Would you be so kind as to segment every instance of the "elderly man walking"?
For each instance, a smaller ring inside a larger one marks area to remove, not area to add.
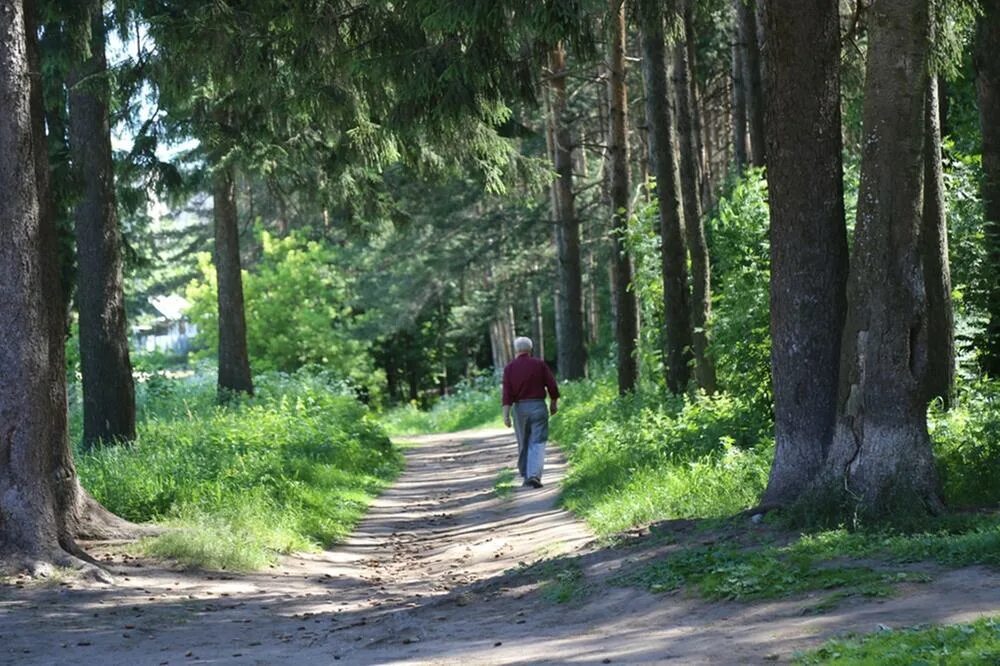
[[[530,356],[534,344],[528,337],[517,337],[514,342],[515,359],[504,368],[502,386],[503,421],[506,426],[511,428],[513,415],[513,423],[518,444],[518,469],[526,487],[542,488],[541,480],[548,434],[548,415],[557,413],[559,393],[554,376],[544,361]],[[547,392],[551,404],[546,408],[545,397]]]

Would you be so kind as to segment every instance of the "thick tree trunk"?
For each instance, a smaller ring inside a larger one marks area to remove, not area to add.
[[[732,47],[731,75],[732,85],[731,118],[733,157],[737,170],[742,171],[747,166],[749,159],[749,150],[747,130],[747,101],[744,63],[746,58],[745,49],[741,43],[737,28]]]
[[[766,150],[764,130],[765,126],[764,107],[765,103],[762,84],[760,46],[758,39],[756,12],[756,0],[733,0],[736,14],[737,33],[741,51],[745,92],[746,117],[750,141],[750,159],[752,166],[764,167]]]
[[[952,302],[944,185],[942,166],[939,100],[937,77],[928,78],[925,115],[923,216],[920,243],[923,262],[923,271],[927,301],[928,338],[927,401],[940,398],[946,408],[950,405],[954,384],[955,369],[954,318]]]
[[[638,5],[643,72],[646,88],[646,114],[649,131],[649,160],[656,179],[656,195],[659,206],[662,270],[664,289],[665,346],[664,353],[667,387],[675,394],[684,393],[689,382],[692,341],[691,310],[687,279],[687,257],[680,206],[680,188],[667,83],[663,21],[660,5],[653,0],[642,0]]]
[[[774,401],[776,450],[763,504],[780,506],[796,500],[819,471],[832,440],[836,415],[841,334],[845,318],[848,253],[843,194],[839,67],[841,63],[838,0],[774,0],[763,5],[762,22],[768,37],[763,59],[766,86],[771,93],[767,100],[768,180],[770,202],[772,379]]]
[[[537,358],[546,359],[544,339],[545,334],[544,317],[542,298],[541,294],[537,294],[532,298],[531,321],[532,338],[534,343],[534,351]]]
[[[499,308],[496,315],[490,325],[490,339],[495,371],[499,374],[514,357],[513,343],[515,336],[515,326],[514,315],[512,306],[508,305]]]
[[[111,580],[103,571],[86,563],[91,560],[76,544],[75,538],[86,518],[97,517],[96,505],[79,487],[68,440],[65,370],[65,308],[60,278],[54,208],[51,202],[37,52],[34,45],[35,30],[30,3],[12,2],[0,14],[0,98],[5,112],[0,127],[0,189],[5,198],[0,210],[0,329],[0,392],[0,467],[0,563],[6,570],[23,570],[45,576],[53,565],[83,569],[105,580]],[[109,524],[116,519],[105,512]]]
[[[225,401],[236,393],[253,394],[254,389],[248,355],[237,214],[234,178],[231,167],[218,166],[213,173],[213,199],[215,230],[215,248],[214,257],[217,274],[219,342],[218,357],[218,388],[220,401]]]
[[[982,167],[983,171],[982,194],[984,205],[984,238],[986,254],[985,265],[994,269],[1000,265],[1000,60],[997,55],[1000,44],[1000,0],[983,0],[983,14],[979,21],[976,38],[975,60],[977,93],[982,137]],[[986,280],[987,289],[986,302],[989,317],[984,337],[981,343],[980,362],[985,372],[995,378],[1000,378],[1000,281],[993,277]]]
[[[121,244],[116,211],[108,103],[110,94],[105,53],[105,33],[101,0],[89,0],[85,13],[89,22],[89,55],[82,55],[70,78],[70,106],[69,129],[71,155],[76,178],[83,188],[74,210],[78,265],[77,293],[83,397],[84,443],[88,446],[101,442],[130,441],[135,438],[135,394],[129,353],[123,288]]]
[[[558,220],[556,230],[559,276],[558,320],[562,331],[557,344],[558,370],[562,377],[569,380],[583,378],[586,373],[586,352],[584,343],[580,241],[580,224],[576,214],[572,180],[572,140],[566,117],[566,65],[564,48],[560,45],[550,51],[549,63],[553,132],[554,167],[557,175],[555,189],[558,206]]]
[[[680,172],[685,234],[691,261],[692,295],[693,348],[695,362],[695,377],[699,388],[712,395],[716,389],[716,379],[714,365],[708,354],[709,340],[708,325],[711,314],[710,265],[703,223],[698,177],[699,169],[697,131],[694,120],[696,114],[693,103],[691,82],[693,75],[690,66],[687,37],[675,44],[674,55],[677,109],[677,131],[679,139]]]
[[[615,273],[613,298],[616,304],[615,337],[617,348],[617,374],[619,393],[624,394],[635,390],[638,378],[638,371],[636,355],[637,313],[635,294],[631,287],[633,271],[632,261],[624,242],[631,213],[628,145],[627,138],[627,101],[625,53],[625,9],[623,0],[610,0],[611,32],[608,85],[609,107],[609,127],[608,142],[610,177],[612,256],[612,268]]]
[[[927,302],[921,266],[920,241],[924,163],[923,141],[929,35],[928,0],[878,0],[870,5],[869,49],[864,96],[863,122],[864,132],[857,220],[848,283],[848,310],[842,343],[838,413],[833,442],[813,499],[832,513],[832,519],[881,518],[941,510],[926,419],[925,385],[928,362]]]

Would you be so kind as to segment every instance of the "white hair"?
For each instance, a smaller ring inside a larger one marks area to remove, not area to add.
[[[514,341],[514,347],[515,353],[520,353],[533,350],[533,343],[530,338],[521,336],[522,337],[517,337]]]

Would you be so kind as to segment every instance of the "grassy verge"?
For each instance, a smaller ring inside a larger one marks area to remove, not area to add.
[[[853,637],[830,641],[817,650],[799,655],[795,661],[799,664],[821,664],[863,666],[909,666],[913,664],[937,664],[943,666],[983,665],[1000,663],[1000,618],[986,618],[974,623],[931,627],[921,627],[898,630],[887,629],[865,637]]]
[[[133,521],[158,521],[180,529],[144,543],[147,552],[194,566],[247,571],[265,566],[278,553],[318,548],[346,535],[363,514],[371,498],[401,470],[401,458],[366,408],[338,387],[317,377],[268,375],[258,377],[258,396],[223,407],[214,406],[214,382],[198,376],[185,380],[155,379],[140,386],[140,410],[143,416],[135,444],[128,447],[107,447],[76,454],[81,481],[108,509]]]
[[[559,414],[551,422],[550,433],[569,457],[570,471],[564,484],[564,505],[584,518],[598,534],[609,535],[636,525],[674,518],[729,516],[754,504],[766,482],[771,456],[769,420],[726,393],[694,400],[638,395],[620,399],[611,377],[567,385]]]
[[[515,487],[516,471],[511,468],[504,468],[498,474],[494,483],[494,491],[497,496],[502,499],[508,499],[512,494]]]
[[[430,433],[452,432],[479,427],[502,427],[502,416],[499,384],[490,377],[485,377],[470,383],[459,386],[454,393],[439,401],[430,410],[422,410],[412,403],[389,410],[382,415],[381,422],[384,428],[392,435],[406,435]]]

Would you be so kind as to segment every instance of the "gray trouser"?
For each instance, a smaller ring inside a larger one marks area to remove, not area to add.
[[[545,400],[541,399],[519,401],[513,405],[514,428],[518,444],[518,469],[521,476],[526,479],[532,477],[541,479],[544,465],[544,460],[548,434],[548,410]]]

